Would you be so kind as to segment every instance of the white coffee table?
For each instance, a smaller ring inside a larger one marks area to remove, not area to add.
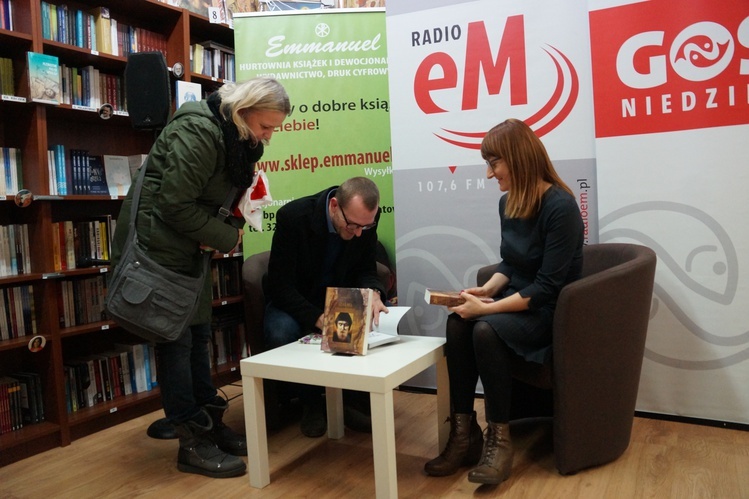
[[[378,498],[397,498],[397,481],[393,403],[393,389],[433,365],[437,365],[437,410],[439,451],[445,447],[449,433],[449,425],[446,421],[449,414],[448,380],[443,338],[411,336],[401,336],[400,341],[371,349],[366,356],[340,356],[322,352],[319,347],[295,342],[245,359],[240,362],[243,387],[250,485],[257,488],[265,487],[270,481],[263,387],[263,379],[269,379],[324,386],[326,390],[328,437],[334,439],[342,438],[344,433],[342,401],[342,388],[370,392],[376,494]]]

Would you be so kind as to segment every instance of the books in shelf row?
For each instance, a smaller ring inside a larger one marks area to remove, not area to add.
[[[88,324],[106,320],[104,301],[106,293],[106,277],[100,274],[96,276],[72,280],[66,280],[60,281],[57,296],[58,302],[59,324],[61,328]]]
[[[9,147],[2,147],[0,150],[0,196],[13,195],[23,188],[22,159],[22,153],[20,149]]]
[[[31,272],[30,257],[29,232],[27,224],[12,224],[5,226],[0,226],[0,277],[6,276],[27,274]]]
[[[90,155],[87,150],[71,149],[67,159],[64,145],[51,145],[48,152],[48,170],[51,195],[102,195],[114,197],[122,197],[126,195],[131,183],[131,172],[138,168],[144,155],[123,156],[117,155]]]
[[[235,60],[234,51],[229,47],[217,43],[212,41],[201,42],[190,46],[190,53],[191,69],[193,72],[216,78],[232,81],[236,81]]]
[[[249,347],[246,341],[245,323],[241,313],[222,313],[220,314],[215,314],[212,320],[212,332],[213,340],[210,346],[210,353],[211,365],[223,365],[229,363],[237,363],[242,359],[250,356]]]
[[[12,30],[14,29],[13,18],[13,2],[10,0],[0,0],[0,29]]]
[[[78,10],[63,4],[58,5],[41,1],[42,35],[46,39],[75,46],[96,52],[105,53],[117,56],[125,56],[131,52],[148,51],[161,51],[166,58],[167,40],[165,35],[141,28],[128,25],[118,21],[111,16],[108,7],[97,7],[89,11]]]
[[[13,63],[12,59],[3,57],[0,57],[0,94],[5,95],[15,95],[15,81]]]
[[[100,261],[108,261],[112,238],[116,227],[116,220],[109,215],[86,221],[68,221],[52,222],[51,227],[53,238],[53,259],[54,271],[72,270],[78,268],[84,268],[92,266]]]
[[[105,103],[109,103],[115,111],[126,111],[126,107],[124,91],[124,78],[118,75],[102,73],[91,65],[81,68],[69,67],[62,63],[60,67],[61,91],[61,103],[89,108],[98,109]]]
[[[242,288],[241,269],[242,261],[237,258],[228,258],[226,259],[213,261],[211,267],[212,277],[213,300],[229,297],[242,295]]]
[[[153,346],[145,343],[121,343],[114,345],[113,349],[97,354],[75,359],[70,359],[64,362],[64,372],[67,410],[70,413],[129,395],[150,391],[157,386],[155,352]]]
[[[32,285],[22,285],[20,286],[0,288],[0,340],[7,340],[37,334],[37,328],[33,289]]]
[[[19,372],[6,376],[0,377],[0,435],[21,429],[25,425],[35,424],[45,420],[44,409],[43,388],[39,374],[30,372]]]
[[[28,74],[30,92],[29,96],[32,101],[53,104],[67,104],[97,110],[105,103],[109,103],[115,112],[126,112],[124,85],[124,78],[118,75],[102,73],[92,65],[79,68],[60,64],[57,56],[33,52],[27,52],[29,70]],[[11,79],[11,92],[13,87]]]

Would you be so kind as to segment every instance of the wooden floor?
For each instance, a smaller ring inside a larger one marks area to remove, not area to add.
[[[511,478],[498,487],[478,486],[466,480],[466,470],[449,477],[437,478],[427,477],[422,470],[424,462],[436,454],[436,396],[398,391],[395,395],[395,413],[397,464],[400,497],[413,498],[450,497],[563,498],[679,498],[749,498],[749,432],[639,418],[635,420],[631,444],[626,453],[613,463],[566,477],[559,475],[553,466],[549,423],[537,423],[511,427],[516,453]],[[177,472],[176,466],[177,442],[149,439],[145,433],[147,426],[163,414],[159,411],[73,442],[70,446],[55,449],[0,469],[0,498],[114,498],[153,497],[161,499],[192,497],[198,498],[263,497],[273,498],[312,497],[319,499],[330,497],[364,498],[375,497],[370,435],[349,432],[341,440],[311,439],[302,436],[296,423],[269,435],[271,484],[263,489],[251,489],[247,476],[221,480]],[[240,395],[231,404],[226,421],[232,427],[243,432],[243,411],[240,388],[230,386],[225,388],[228,396]],[[483,403],[478,399],[476,405],[483,426]]]

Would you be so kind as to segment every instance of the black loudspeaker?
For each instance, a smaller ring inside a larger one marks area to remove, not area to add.
[[[162,129],[168,121],[171,108],[170,78],[165,59],[161,52],[154,51],[152,52],[141,52],[129,54],[125,70],[125,88],[128,113],[133,127],[137,129]]]

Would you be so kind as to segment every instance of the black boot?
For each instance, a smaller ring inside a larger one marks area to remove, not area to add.
[[[203,406],[211,417],[213,424],[213,428],[208,432],[208,436],[219,448],[225,452],[235,456],[247,456],[247,448],[246,437],[235,432],[222,422],[224,413],[228,407],[228,402],[220,396],[216,396],[213,402]]]
[[[480,427],[476,421],[476,415],[475,411],[470,414],[452,414],[450,418],[450,432],[448,441],[442,453],[436,458],[426,463],[424,467],[426,473],[432,476],[445,476],[453,474],[462,466],[473,466],[478,462],[481,455],[483,440],[483,435]]]
[[[152,438],[157,439],[174,439],[178,438],[175,428],[175,426],[168,418],[162,418],[153,422],[147,429],[147,435]]]
[[[211,419],[207,412],[203,409],[194,419],[175,425],[180,444],[177,463],[180,471],[187,473],[195,473],[214,478],[228,478],[243,475],[246,469],[246,465],[242,459],[228,454],[218,448],[208,436],[213,427]]]

